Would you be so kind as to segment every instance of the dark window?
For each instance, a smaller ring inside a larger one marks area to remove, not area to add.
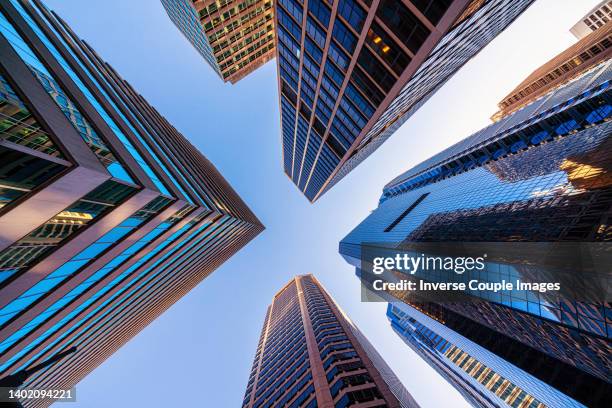
[[[293,106],[297,104],[297,96],[293,90],[286,84],[286,82],[281,80],[281,93],[285,96],[286,96],[288,100],[292,102]]]
[[[363,73],[359,67],[356,67],[353,72],[351,79],[356,85],[359,89],[373,104],[376,108],[383,101],[384,95],[367,76]]]
[[[313,123],[313,127],[314,129],[317,133],[322,135],[326,133],[325,132],[326,128],[325,127],[317,117],[315,116],[314,122]]]
[[[346,150],[342,144],[331,135],[328,137],[326,142],[333,152],[340,158],[342,158],[346,152]]]
[[[376,14],[415,55],[430,33],[430,32],[424,24],[399,0],[382,0]]]
[[[359,64],[377,83],[385,92],[388,92],[394,84],[396,80],[394,76],[382,65],[377,60],[368,49],[362,48],[361,52],[358,59]]]
[[[389,232],[398,224],[411,212],[430,194],[428,193],[424,193],[418,198],[403,212],[383,231],[385,232]]]
[[[417,7],[435,26],[440,20],[451,4],[453,0],[411,0],[411,3]]]
[[[311,115],[311,111],[308,107],[303,101],[300,105],[300,113],[308,120],[310,119]]]
[[[366,39],[366,43],[399,75],[402,73],[411,60],[409,56],[405,53],[402,50],[396,42],[377,24],[373,23],[368,32]]]

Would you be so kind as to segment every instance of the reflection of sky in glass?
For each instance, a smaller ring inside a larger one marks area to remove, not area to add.
[[[496,103],[537,67],[575,41],[567,29],[599,1],[540,0],[464,68],[399,131],[314,206],[309,204],[282,172],[276,65],[271,62],[235,86],[224,85],[168,18],[160,3],[147,0],[87,2],[80,0],[49,0],[45,1],[126,78],[219,168],[267,227],[261,235],[78,384],[79,397],[73,407],[146,406],[153,408],[194,404],[188,393],[150,393],[152,387],[174,387],[198,389],[207,394],[207,404],[218,408],[241,405],[267,305],[274,294],[296,273],[314,273],[371,341],[424,408],[445,406],[468,407],[459,394],[407,347],[389,327],[383,303],[361,303],[359,282],[352,269],[337,253],[338,242],[376,206],[383,184],[407,169],[489,123],[488,116],[496,111]],[[130,376],[129,387],[117,371]],[[168,344],[181,344],[169,352]],[[178,376],[168,376],[163,373],[182,373]],[[554,8],[555,19],[548,18]],[[499,64],[510,59],[513,64]]]
[[[403,241],[488,241],[490,236],[501,237],[501,241],[531,241],[543,235],[554,241],[569,223],[563,217],[579,218],[573,213],[563,213],[571,204],[597,208],[597,202],[590,203],[590,195],[602,188],[606,191],[610,158],[606,151],[612,127],[611,122],[605,122],[530,148],[436,182],[432,182],[381,201],[379,207],[342,241],[357,245],[366,242],[399,243]],[[592,306],[588,312],[563,310],[563,304],[545,302],[544,295],[535,292],[511,291],[496,292],[467,290],[472,295],[557,322],[565,315],[564,324],[602,335],[612,336],[605,323],[603,305]],[[515,282],[522,274],[510,265],[488,263],[486,276],[458,275],[451,271],[430,272],[423,275],[424,280],[468,283],[473,278],[494,282]],[[588,125],[585,121],[592,111],[601,112],[604,94],[591,92],[590,97],[580,102],[579,109],[569,108],[583,126]],[[560,214],[541,225],[530,225],[548,209]],[[588,85],[601,90],[610,68],[600,68],[602,75]],[[571,99],[571,91],[583,93],[582,88],[569,86],[558,92]],[[554,117],[546,119],[546,127],[555,121]],[[551,98],[564,105],[554,92]],[[575,199],[585,203],[576,204]],[[438,160],[445,161],[441,155]],[[568,114],[560,111],[561,116]]]

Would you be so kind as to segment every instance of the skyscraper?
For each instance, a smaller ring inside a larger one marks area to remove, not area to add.
[[[491,119],[496,121],[511,113],[569,81],[602,61],[609,59],[612,54],[612,21],[606,23],[596,30],[590,32],[575,44],[568,48],[537,69],[531,74],[498,103],[499,110]]]
[[[268,308],[242,407],[318,407],[322,408],[363,407],[418,407],[418,405],[365,337],[340,309],[313,275],[296,276],[278,292]]]
[[[275,54],[274,42],[275,38],[272,0],[246,0],[239,2],[227,0],[160,0],[171,20],[221,78],[226,82],[235,83],[273,58]]]
[[[577,23],[569,30],[577,39],[581,39],[602,27],[612,19],[612,1],[603,0],[594,8],[590,11]]]
[[[0,260],[0,377],[31,366],[64,349],[75,345],[79,351],[32,377],[25,386],[52,388],[70,388],[261,231],[263,226],[210,162],[64,23],[38,0],[0,1]],[[31,406],[50,403],[30,400]]]
[[[350,0],[325,1],[313,0],[303,4],[294,0],[279,0],[276,4],[277,45],[284,171],[311,202],[316,200],[375,150],[423,104],[461,67],[502,31],[531,4],[533,0],[458,0],[414,1],[384,0],[372,1]]]
[[[461,141],[402,174],[385,186],[378,208],[341,241],[340,251],[347,261],[361,269],[362,244],[383,243],[396,247],[405,242],[497,242],[520,241],[553,242],[565,241],[582,242],[609,241],[612,237],[608,220],[612,201],[612,157],[610,143],[612,105],[610,86],[612,62],[607,60],[517,111]],[[612,334],[609,304],[549,298],[540,294],[523,292],[514,297],[474,297],[472,302],[423,303],[420,308],[445,325],[587,406],[601,406],[610,392],[610,338]],[[504,274],[528,273],[527,267],[498,264]]]
[[[387,316],[393,329],[410,347],[454,387],[475,407],[531,407],[535,408],[554,407],[582,407],[584,406],[491,352],[457,333],[412,306],[400,302],[388,303]]]

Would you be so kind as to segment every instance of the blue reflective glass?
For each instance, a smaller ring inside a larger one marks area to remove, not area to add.
[[[55,29],[52,24],[48,25],[65,48],[69,51],[72,56],[109,103],[110,103],[128,126],[132,132],[139,140],[151,155],[156,162],[163,170],[167,175],[173,184],[183,195],[190,204],[193,204],[189,195],[183,189],[179,183],[175,179],[173,174],[169,172],[164,163],[162,163],[154,152],[149,146],[149,142],[157,147],[161,154],[165,156],[167,160],[166,162],[170,164],[185,183],[193,194],[204,202],[206,201],[201,196],[184,177],[183,172],[179,171],[172,160],[169,160],[164,151],[154,138],[150,135],[137,116],[133,115],[134,120],[140,125],[147,137],[146,139],[142,138],[140,132],[137,131],[123,113],[100,85],[87,68],[76,55]],[[102,80],[106,83],[113,94],[114,94],[120,102],[122,99],[115,91],[113,87],[109,85],[103,74],[101,76]],[[34,3],[33,5],[40,17],[45,20],[47,19]],[[119,174],[126,171],[122,169],[112,169]]]

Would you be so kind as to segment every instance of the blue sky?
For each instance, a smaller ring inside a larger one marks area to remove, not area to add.
[[[490,123],[488,118],[496,111],[496,103],[537,67],[576,41],[568,29],[596,4],[597,0],[538,0],[516,22],[473,59],[391,138],[391,139],[315,204],[311,206],[282,171],[276,69],[273,61],[234,86],[223,83],[171,23],[158,0],[46,0],[46,4],[56,11],[161,113],[212,161],[267,227],[263,233],[77,385],[77,403],[69,407],[145,406],[150,408],[174,406],[227,408],[240,406],[267,306],[275,292],[296,274],[313,273],[381,353],[422,407],[467,406],[461,397],[395,335],[385,316],[385,303],[360,303],[359,283],[352,268],[337,254],[338,242],[375,208],[384,184],[417,163]]]

